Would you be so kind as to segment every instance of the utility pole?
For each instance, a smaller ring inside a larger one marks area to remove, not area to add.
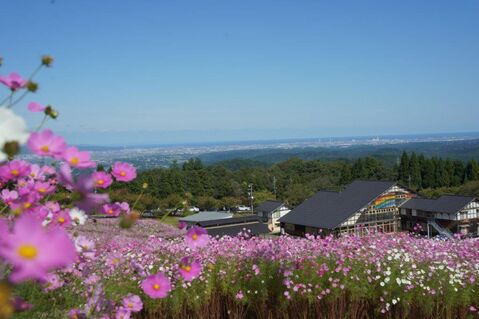
[[[253,193],[253,184],[249,184],[248,187],[248,196],[250,200],[250,207],[252,214],[254,211],[253,202],[254,198]]]
[[[277,177],[273,176],[273,190],[275,198],[276,200],[277,198],[277,193],[276,182],[276,178]]]

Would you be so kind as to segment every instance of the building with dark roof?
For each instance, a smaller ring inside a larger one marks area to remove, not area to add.
[[[315,234],[326,234],[333,233],[337,234],[350,233],[366,233],[372,230],[391,232],[398,231],[400,227],[399,205],[408,199],[415,196],[413,192],[395,182],[383,181],[354,181],[341,192],[320,191],[292,210],[279,220],[283,232],[294,235]]]
[[[191,225],[195,225],[201,222],[211,221],[225,219],[231,219],[234,215],[234,214],[227,212],[205,211],[201,212],[184,217],[180,218],[179,221],[181,221],[191,226]]]
[[[247,233],[254,236],[263,235],[270,233],[270,231],[267,224],[261,222],[257,216],[253,215],[250,216],[238,217],[223,219],[211,220],[198,222],[195,224],[202,227],[207,230],[209,235],[216,236],[235,236],[242,232]]]
[[[476,198],[467,196],[458,196],[444,195],[436,199],[413,198],[403,203],[400,207],[401,223],[402,229],[407,230],[415,230],[428,235],[428,236],[441,235],[451,238],[454,233],[458,233],[470,236],[479,236],[479,202]]]
[[[255,208],[255,213],[263,222],[267,223],[269,228],[271,232],[280,232],[280,224],[279,219],[291,211],[286,204],[281,201],[267,200],[259,205],[259,206]]]

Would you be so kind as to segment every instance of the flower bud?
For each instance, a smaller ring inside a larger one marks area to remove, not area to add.
[[[48,105],[45,110],[44,112],[45,114],[53,119],[56,119],[58,117],[58,113],[52,106]]]
[[[23,299],[23,298],[17,296],[13,298],[13,300],[12,305],[16,312],[23,312],[29,310],[34,306]]]
[[[149,185],[147,184],[149,183],[143,183],[142,187],[143,189],[147,189]]]
[[[35,93],[38,89],[38,83],[32,81],[28,81],[28,83],[26,85],[26,89],[30,92]]]
[[[138,212],[134,211],[131,212],[131,213],[121,216],[120,222],[119,224],[120,228],[127,229],[131,228],[139,218],[140,216]]]
[[[6,142],[3,147],[2,151],[8,156],[9,160],[12,160],[14,156],[18,154],[20,150],[20,144],[16,141],[9,141],[11,142]]]
[[[41,61],[42,65],[47,66],[45,67],[50,67],[54,60],[52,56],[48,55],[43,55]]]

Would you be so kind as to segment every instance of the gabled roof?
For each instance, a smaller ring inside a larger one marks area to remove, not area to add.
[[[210,227],[225,225],[238,224],[255,222],[259,221],[258,216],[254,215],[250,215],[250,216],[237,217],[212,220],[202,221],[198,222],[197,225],[207,228]]]
[[[208,211],[204,211],[206,212],[200,212],[180,219],[180,221],[189,222],[189,223],[194,222],[199,222],[211,220],[215,220],[227,218],[232,218],[234,214],[230,213],[222,212]]]
[[[277,209],[281,207],[284,203],[280,201],[267,200],[259,205],[255,210],[257,212],[267,213],[270,214]]]
[[[476,198],[468,196],[462,196],[444,195],[436,199],[432,199],[414,198],[407,201],[401,205],[401,208],[420,210],[428,212],[449,213],[453,214],[456,213],[462,209]]]
[[[395,185],[397,182],[383,181],[354,181],[346,187],[345,191],[339,192],[329,192],[321,191],[305,201],[279,220],[280,222],[313,227],[330,229],[334,229],[360,209],[367,205],[377,197]]]
[[[267,234],[270,232],[267,225],[259,222],[247,224],[231,225],[227,225],[219,227],[207,228],[208,234],[212,236],[222,236],[226,235],[231,236],[235,236],[239,234],[237,233],[243,232],[247,232],[253,235]]]

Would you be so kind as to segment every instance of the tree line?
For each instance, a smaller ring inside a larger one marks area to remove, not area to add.
[[[110,192],[112,199],[133,201],[142,192],[142,198],[138,203],[138,209],[167,208],[178,208],[192,205],[208,210],[234,207],[240,204],[249,204],[247,193],[249,184],[253,185],[255,206],[266,199],[276,199],[285,201],[292,206],[297,205],[319,190],[339,190],[355,179],[372,180],[398,180],[404,185],[416,190],[459,186],[469,181],[479,180],[479,166],[473,159],[465,163],[461,161],[437,158],[427,158],[422,155],[404,152],[399,163],[394,165],[388,165],[371,156],[348,161],[344,160],[327,161],[317,160],[305,160],[294,158],[269,166],[252,164],[250,160],[235,160],[208,166],[204,165],[200,159],[192,158],[181,165],[175,162],[168,168],[158,168],[139,172],[137,179],[128,185],[116,185]],[[143,189],[143,183],[148,183],[148,188]]]
[[[422,155],[418,155],[414,152],[409,155],[405,152],[402,155],[398,169],[397,178],[403,184],[415,189],[437,188],[458,186],[468,182],[479,180],[479,164],[474,160],[470,160],[465,163],[463,161],[439,158],[435,157],[427,158]]]

